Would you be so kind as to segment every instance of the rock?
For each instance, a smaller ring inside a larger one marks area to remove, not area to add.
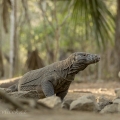
[[[106,106],[113,103],[112,101],[108,99],[103,96],[98,99],[98,104],[101,111],[105,106]]]
[[[113,103],[116,104],[120,104],[120,99],[117,99],[113,100]]]
[[[118,104],[118,111],[120,114],[120,104]]]
[[[101,111],[100,107],[98,103],[97,104],[96,102],[94,111],[99,112]]]
[[[70,110],[74,110],[87,111],[97,111],[95,110],[99,108],[96,107],[98,107],[94,96],[92,95],[87,95],[83,96],[79,98],[78,99],[73,101],[70,106]]]
[[[24,91],[14,92],[8,93],[9,95],[14,97],[17,98],[33,98],[36,99],[34,98],[39,99],[40,97],[40,96],[37,91],[33,90],[29,91]]]
[[[43,103],[49,107],[51,108],[55,108],[60,107],[60,106],[62,102],[60,98],[56,96],[50,96],[52,97],[48,97],[43,99],[39,99],[38,102]]]
[[[35,108],[37,105],[37,101],[33,99],[29,98],[30,99],[26,98],[20,98],[18,99],[17,97],[17,99],[22,105],[32,107],[30,108]]]
[[[70,104],[71,104],[73,100],[69,99],[70,100],[66,100],[62,103],[61,107],[65,109],[70,109]]]
[[[120,88],[116,88],[118,89],[115,89],[115,93],[117,98],[120,98]]]
[[[86,98],[91,100],[95,102],[96,102],[96,99],[94,95],[92,94],[86,94],[88,95],[84,95],[80,97],[80,99],[82,99]],[[79,99],[79,98],[78,98],[78,99]]]
[[[7,93],[9,92],[7,91],[8,89],[10,93],[10,89],[2,88],[0,88],[0,91],[4,91],[2,92]],[[0,96],[0,99],[2,99],[2,96]]]
[[[98,102],[110,102],[111,100],[103,96],[101,96],[98,98]]]
[[[100,113],[117,113],[118,111],[118,104],[110,104],[112,105],[108,105],[103,108]]]

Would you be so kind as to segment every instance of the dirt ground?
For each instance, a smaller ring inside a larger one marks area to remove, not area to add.
[[[33,113],[21,112],[17,112],[19,111],[13,112],[7,111],[7,109],[4,109],[4,110],[0,112],[0,120],[24,120],[22,119],[29,120],[63,120],[68,120],[66,119],[73,120],[120,120],[120,113],[114,114],[101,114],[93,112],[88,112],[72,111],[62,110],[64,109],[47,110],[36,111]],[[90,94],[91,93],[95,95],[97,100],[100,96],[104,96],[108,98],[113,100],[115,98],[115,94],[114,91],[116,88],[120,88],[120,83],[118,82],[100,82],[92,83],[86,82],[88,83],[73,83],[70,87],[69,92],[65,98],[66,99],[76,99],[81,96],[86,94]]]

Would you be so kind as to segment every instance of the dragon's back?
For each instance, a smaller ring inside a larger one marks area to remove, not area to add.
[[[55,77],[56,79],[56,72],[60,72],[59,71],[63,65],[61,61],[57,62],[56,62],[52,64],[42,68],[41,69],[33,70],[23,75],[23,76],[19,81],[18,86],[18,90],[29,90],[36,89],[37,86],[41,86],[41,82],[51,77],[52,75],[54,79]],[[62,76],[61,74],[60,76]]]
[[[34,70],[28,72],[24,75],[23,76],[20,80],[19,83],[20,86],[35,86],[40,85],[41,82],[44,78],[45,80],[46,75],[49,74],[50,70],[51,67],[49,66],[47,66],[40,69]]]

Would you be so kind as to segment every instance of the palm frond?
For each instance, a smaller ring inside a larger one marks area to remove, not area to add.
[[[99,47],[104,46],[105,46],[105,45],[107,41],[107,40],[111,40],[112,42],[112,36],[114,33],[114,29],[115,25],[114,24],[114,20],[115,20],[113,15],[112,14],[108,9],[106,6],[105,2],[102,0],[76,0],[74,1],[73,10],[73,14],[72,18],[75,20],[75,24],[78,25],[81,21],[82,19],[82,24],[84,24],[85,30],[85,35],[88,40],[89,36],[89,35],[93,35],[95,38],[97,42]],[[92,22],[92,27],[91,25]]]

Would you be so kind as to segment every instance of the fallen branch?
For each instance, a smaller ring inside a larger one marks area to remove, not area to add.
[[[0,91],[0,97],[4,100],[8,102],[14,106],[16,110],[17,109],[24,110],[29,110],[26,108],[24,108],[24,106],[14,99],[12,97],[8,96],[8,94],[1,90]]]

